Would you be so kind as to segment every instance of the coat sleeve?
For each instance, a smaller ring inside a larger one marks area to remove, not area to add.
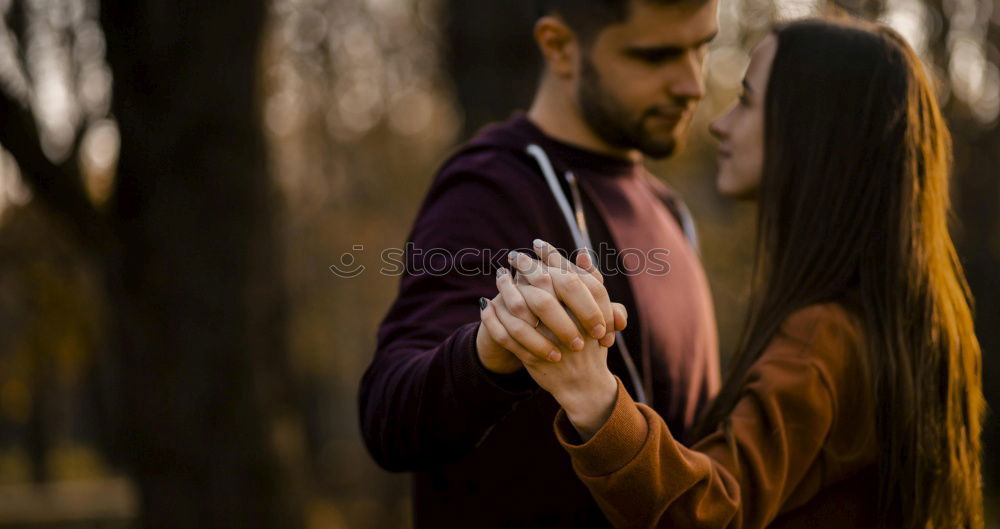
[[[537,386],[524,371],[503,377],[487,371],[479,361],[474,342],[479,324],[478,298],[496,296],[494,273],[498,266],[506,266],[506,252],[511,249],[527,249],[535,237],[556,236],[545,222],[536,189],[502,178],[503,166],[499,161],[491,174],[472,171],[446,173],[435,182],[416,219],[403,257],[397,256],[396,267],[405,262],[398,296],[380,327],[376,352],[361,382],[359,401],[361,429],[367,448],[381,467],[393,471],[414,471],[456,460],[475,447],[494,425],[520,401],[537,391]]]
[[[790,318],[793,335],[777,336],[749,371],[738,402],[724,426],[689,449],[675,441],[662,419],[650,408],[633,402],[621,386],[609,421],[584,445],[561,409],[555,421],[556,435],[573,460],[574,468],[611,522],[618,528],[684,527],[689,528],[763,528],[793,505],[801,505],[820,490],[819,472],[809,472],[821,457],[822,450],[835,425],[838,412],[838,383],[844,387],[844,359],[851,356],[847,350],[854,347],[823,309],[806,310]]]

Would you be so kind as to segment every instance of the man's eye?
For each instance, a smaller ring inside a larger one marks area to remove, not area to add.
[[[651,64],[659,64],[673,59],[679,55],[678,53],[671,51],[644,51],[635,53],[636,58],[644,62]]]
[[[745,107],[749,106],[750,102],[749,99],[745,93],[741,93],[738,100],[739,100],[740,105]]]

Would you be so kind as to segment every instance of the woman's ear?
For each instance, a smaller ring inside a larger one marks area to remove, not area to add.
[[[544,58],[548,71],[559,77],[572,77],[577,66],[577,58],[579,47],[575,33],[565,23],[559,16],[548,15],[540,18],[536,23],[534,29],[535,39]]]

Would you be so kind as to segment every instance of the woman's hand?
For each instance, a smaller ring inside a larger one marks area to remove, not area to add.
[[[603,317],[600,305],[605,304],[612,310],[608,320],[614,322],[614,329],[624,328],[627,316],[621,304],[611,304],[598,274],[585,253],[578,257],[579,268],[566,260],[547,244],[537,241],[536,250],[546,263],[540,263],[524,256],[513,256],[512,263],[520,272],[517,285],[505,268],[498,272],[497,285],[501,293],[482,310],[482,326],[493,340],[513,352],[540,386],[549,391],[562,406],[582,437],[587,440],[606,422],[611,412],[617,392],[617,382],[607,367],[607,347],[588,335],[600,335],[602,341],[607,341],[607,334],[589,324]],[[583,332],[579,318],[566,312],[559,300],[572,304],[590,321],[582,326],[591,328],[591,333]]]
[[[507,298],[519,296],[518,288],[514,284],[509,273],[499,275],[497,282],[502,294],[489,301],[481,316],[483,326],[495,341],[510,347],[512,352],[522,363],[531,377],[544,389],[549,392],[566,411],[568,417],[584,440],[589,439],[607,420],[610,415],[617,389],[617,382],[607,367],[607,348],[592,338],[585,339],[582,350],[574,351],[552,344],[557,341],[551,331],[544,326],[534,327],[514,316],[507,307]],[[522,343],[543,349],[551,347],[552,354],[544,359],[525,349]]]
[[[533,248],[540,260],[533,259],[526,254],[514,251],[508,255],[509,262],[518,273],[517,278],[519,287],[527,292],[537,288],[551,295],[533,298],[540,304],[529,307],[509,305],[513,313],[523,319],[530,320],[532,315],[528,309],[553,331],[563,344],[573,350],[579,350],[582,346],[583,338],[589,336],[600,340],[602,345],[609,347],[614,343],[615,332],[624,329],[626,324],[624,307],[610,301],[602,276],[592,261],[590,254],[584,251],[576,256],[577,265],[563,257],[554,247],[539,239],[534,239]],[[580,323],[584,331],[571,324],[566,312]],[[560,303],[565,305],[566,310],[562,310]]]

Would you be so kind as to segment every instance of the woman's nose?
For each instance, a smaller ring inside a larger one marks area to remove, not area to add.
[[[722,140],[728,138],[729,134],[733,115],[737,108],[735,104],[728,108],[726,112],[710,123],[709,128],[710,133],[718,140]]]
[[[711,122],[709,126],[709,132],[717,139],[722,140],[726,135],[726,131],[724,127],[724,123],[728,113],[720,117]]]

